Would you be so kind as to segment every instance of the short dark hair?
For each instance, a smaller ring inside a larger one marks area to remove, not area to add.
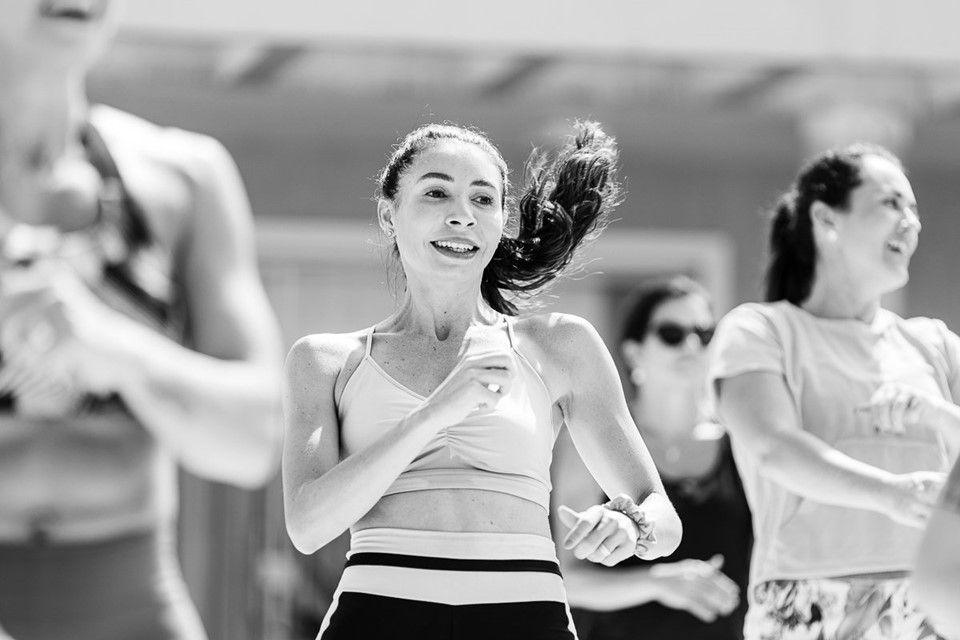
[[[661,305],[668,301],[692,295],[701,296],[708,304],[712,304],[709,294],[701,284],[684,275],[673,275],[650,278],[640,283],[631,293],[627,299],[621,333],[621,342],[628,340],[643,342],[648,335],[650,320]]]

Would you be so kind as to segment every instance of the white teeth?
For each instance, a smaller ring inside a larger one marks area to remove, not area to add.
[[[467,244],[448,241],[438,241],[434,242],[436,246],[459,252],[467,252],[475,249],[474,245]]]

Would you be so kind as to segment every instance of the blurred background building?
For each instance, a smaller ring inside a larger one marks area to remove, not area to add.
[[[919,200],[924,229],[908,288],[889,303],[904,314],[937,316],[960,329],[960,223],[955,220],[960,194],[960,6],[948,0],[754,0],[645,2],[634,0],[490,0],[472,4],[421,0],[352,2],[217,0],[128,1],[120,35],[92,78],[91,96],[161,123],[209,133],[224,142],[238,161],[256,211],[263,275],[289,344],[304,333],[347,330],[373,323],[391,311],[390,280],[374,235],[373,179],[398,137],[421,123],[449,120],[476,125],[490,133],[522,180],[521,164],[533,144],[554,144],[575,118],[597,118],[619,139],[628,194],[615,222],[592,250],[588,277],[567,281],[555,290],[551,308],[586,315],[614,344],[610,319],[622,294],[639,276],[684,271],[706,283],[722,312],[739,302],[758,299],[765,238],[763,211],[786,187],[805,157],[833,144],[864,138],[888,145],[904,159]],[[313,558],[299,557],[285,541],[279,483],[253,494],[185,478],[182,494],[181,549],[187,577],[213,638],[282,640],[310,636],[311,616],[320,616],[342,560],[343,540]]]

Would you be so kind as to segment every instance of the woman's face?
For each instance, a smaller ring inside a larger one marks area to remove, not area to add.
[[[709,303],[701,295],[688,294],[681,297],[666,300],[657,307],[651,316],[646,335],[642,342],[625,345],[624,352],[631,367],[641,367],[647,379],[662,376],[698,384],[705,372],[706,358],[706,344],[712,336],[715,323]]]
[[[861,175],[862,183],[850,194],[849,211],[836,216],[837,234],[837,247],[840,258],[839,264],[848,278],[882,294],[895,290],[907,283],[910,260],[917,247],[921,225],[918,217],[916,199],[910,184],[903,172],[887,159],[876,156],[867,156],[862,160]]]
[[[121,0],[1,0],[0,5],[0,54],[20,64],[38,63],[72,67],[85,67],[92,61],[115,30]]]
[[[381,201],[380,218],[382,228],[394,230],[404,272],[408,279],[421,278],[428,282],[440,278],[481,279],[483,270],[492,258],[501,238],[504,225],[503,182],[497,165],[488,153],[475,144],[448,139],[439,141],[417,155],[400,179],[396,198],[392,201]]]

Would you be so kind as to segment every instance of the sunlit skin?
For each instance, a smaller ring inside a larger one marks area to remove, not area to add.
[[[880,297],[904,286],[908,280],[910,259],[916,250],[921,226],[917,211],[917,202],[909,181],[901,170],[888,160],[877,156],[867,156],[862,160],[861,175],[862,183],[850,193],[848,211],[835,210],[817,202],[811,210],[818,253],[816,279],[810,296],[801,306],[817,315],[828,317],[848,317],[871,318],[880,304]]]

